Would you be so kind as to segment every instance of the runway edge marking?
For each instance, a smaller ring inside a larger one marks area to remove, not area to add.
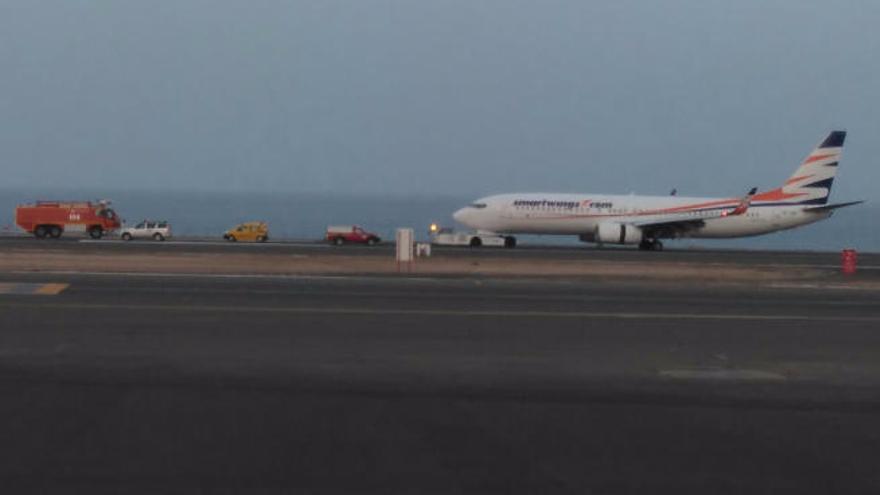
[[[0,295],[37,295],[50,296],[59,294],[69,287],[69,284],[63,283],[28,283],[0,282]]]

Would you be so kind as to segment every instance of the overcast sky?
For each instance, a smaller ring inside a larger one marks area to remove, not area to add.
[[[687,195],[739,195],[753,185],[772,188],[782,182],[827,130],[840,127],[850,131],[834,199],[877,198],[880,115],[880,3],[876,1],[779,0],[555,1],[406,0],[294,1],[183,0],[151,1],[0,0],[0,187],[180,189],[368,194],[479,194],[509,191],[629,192],[665,194],[672,186]]]

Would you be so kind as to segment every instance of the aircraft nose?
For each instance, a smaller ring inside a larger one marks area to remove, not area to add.
[[[461,208],[453,213],[453,219],[458,222],[463,223],[465,223],[465,219],[467,215],[466,208]]]

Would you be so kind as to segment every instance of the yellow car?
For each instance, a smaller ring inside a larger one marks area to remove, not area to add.
[[[269,237],[269,233],[267,224],[263,222],[249,222],[240,224],[224,233],[223,238],[228,241],[233,242],[237,241],[254,242],[266,242]]]

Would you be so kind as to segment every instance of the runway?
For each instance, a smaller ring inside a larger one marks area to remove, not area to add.
[[[840,253],[823,251],[797,251],[698,249],[678,248],[671,242],[664,252],[644,252],[631,247],[614,247],[598,248],[592,245],[523,245],[513,249],[433,246],[433,254],[449,258],[465,258],[492,259],[512,257],[523,260],[590,260],[620,262],[680,262],[714,264],[745,264],[755,267],[772,266],[833,269],[840,267]],[[142,254],[165,253],[217,254],[240,253],[264,253],[296,255],[320,254],[329,256],[394,257],[394,244],[384,243],[378,246],[348,245],[339,247],[317,240],[275,240],[265,243],[231,243],[220,240],[185,238],[163,242],[145,241],[126,242],[110,239],[95,241],[76,238],[63,238],[59,240],[39,240],[23,236],[0,237],[0,253],[12,251],[45,250],[83,254],[118,253]],[[862,252],[859,256],[859,269],[868,273],[880,272],[880,253]]]
[[[0,293],[0,436],[0,477],[10,492],[271,493],[669,493],[876,492],[880,487],[874,456],[880,444],[880,293],[871,290],[677,286],[656,287],[595,281],[470,278],[140,276],[15,274],[0,274],[0,284],[60,288],[54,294]]]

